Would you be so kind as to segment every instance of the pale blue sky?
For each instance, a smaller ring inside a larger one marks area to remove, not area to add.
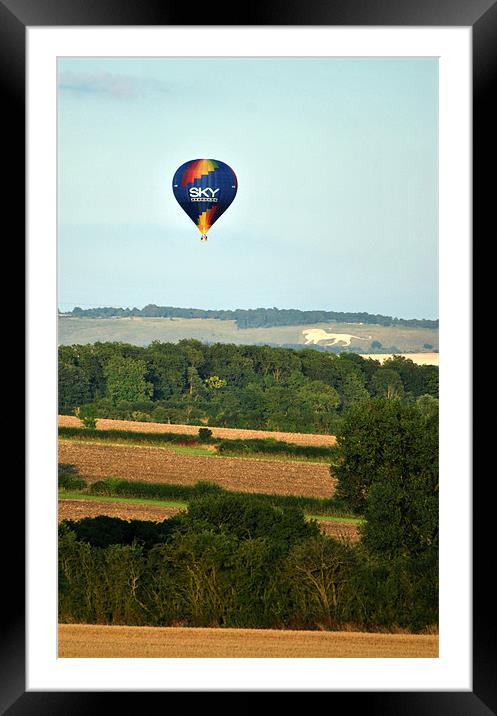
[[[59,59],[58,139],[59,155],[59,308],[67,311],[74,307],[168,305],[211,309],[268,307],[373,312],[408,318],[437,318],[437,139],[438,65],[436,59],[251,58],[247,59],[81,59]],[[200,157],[218,159],[230,165],[237,174],[240,189],[232,205],[213,227],[204,245],[197,229],[177,203],[170,189],[174,172],[185,161]]]

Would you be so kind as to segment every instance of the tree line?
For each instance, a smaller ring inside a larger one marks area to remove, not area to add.
[[[94,415],[109,418],[220,426],[239,428],[324,433],[334,433],[346,409],[372,397],[396,399],[408,405],[421,400],[436,400],[438,393],[438,366],[418,365],[399,355],[382,363],[352,353],[328,354],[308,349],[290,349],[261,346],[222,344],[207,345],[189,338],[176,344],[155,342],[145,348],[123,343],[100,343],[59,347],[59,413],[66,414]]]
[[[319,310],[308,310],[268,308],[224,310],[208,310],[192,308],[184,308],[149,304],[141,309],[135,308],[98,307],[86,309],[75,307],[70,314],[75,317],[101,318],[118,317],[149,317],[172,318],[208,318],[222,320],[234,320],[239,329],[283,326],[335,322],[375,324],[385,326],[399,326],[415,328],[425,328],[438,329],[440,321],[428,319],[406,319],[378,314],[370,314],[366,312],[343,312]]]

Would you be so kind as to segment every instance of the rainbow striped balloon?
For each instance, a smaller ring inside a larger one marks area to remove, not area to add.
[[[193,221],[201,233],[202,239],[206,240],[208,231],[219,217],[223,214],[233,201],[236,195],[238,185],[237,178],[233,170],[226,164],[218,160],[204,158],[191,160],[180,166],[176,171],[173,178],[173,192],[176,199],[183,209]]]

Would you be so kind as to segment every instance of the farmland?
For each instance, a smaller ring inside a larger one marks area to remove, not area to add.
[[[240,455],[223,454],[221,447],[235,437],[248,448],[262,449],[249,430],[233,430],[228,438],[198,434],[198,426],[156,424],[149,433],[142,429],[151,423],[115,422],[92,429],[76,428],[75,421],[62,420],[59,439],[59,510],[60,604],[60,657],[241,657],[382,658],[438,656],[436,550],[427,551],[423,562],[373,552],[387,538],[395,551],[402,548],[385,528],[391,516],[388,500],[376,501],[373,512],[334,496],[337,484],[343,492],[344,464],[335,459],[342,446],[305,445],[305,441],[322,436],[300,435],[303,445],[289,442],[261,440],[270,454],[247,452]],[[437,414],[384,399],[360,404],[346,416],[345,429],[352,440],[344,447],[361,451],[362,465],[353,469],[367,487],[370,474],[383,464],[384,454],[369,437],[383,434],[384,425],[402,435],[408,424],[416,449],[422,440],[427,453],[422,475],[423,500],[412,505],[427,518],[418,540],[431,545],[437,537],[434,455],[437,433],[429,434],[426,425],[436,425]],[[192,631],[199,629],[202,637],[200,652]],[[117,520],[79,520],[99,516],[117,517]]]
[[[98,437],[98,429],[96,433],[90,431],[85,442],[61,439],[59,443],[59,463],[71,466],[89,484],[110,476],[148,482],[193,485],[200,480],[214,482],[227,490],[311,497],[333,497],[334,482],[330,474],[328,463],[302,462],[279,459],[223,458],[207,450],[214,446],[205,446],[196,449],[207,451],[204,456],[190,454],[192,448],[158,447],[142,447],[134,445],[100,444],[91,441]],[[62,492],[59,504],[59,520],[74,520],[102,515],[126,519],[161,521],[177,513],[179,508],[134,500],[89,499],[82,494],[76,499],[67,499]],[[122,430],[157,433],[164,432],[198,435],[198,427],[192,426],[111,420],[98,420],[98,428],[102,430]],[[340,521],[323,519],[319,522],[322,533],[347,540],[358,541],[358,525],[346,520]],[[334,444],[335,436],[283,433],[275,433],[278,438],[290,443],[309,445]],[[213,428],[214,437],[252,439],[268,435],[263,431],[257,431]],[[73,427],[80,422],[70,416],[59,416],[59,425]]]
[[[194,437],[199,434],[196,426],[98,419],[96,432],[89,431],[84,440],[59,439],[59,464],[71,466],[89,485],[110,475],[129,480],[180,485],[194,485],[200,480],[216,483],[225,489],[242,492],[325,498],[333,497],[335,483],[330,474],[328,462],[294,461],[280,458],[274,459],[231,458],[216,455],[214,446],[207,445],[196,448],[170,446],[158,447],[98,443],[98,430],[126,431],[141,433],[177,433]],[[143,520],[160,521],[176,514],[180,508],[131,498],[115,499],[81,495],[68,500],[62,492],[59,501],[59,521],[67,519],[74,520],[102,515],[128,520]],[[358,541],[358,525],[350,521],[320,519],[320,528],[323,533],[349,541]],[[335,443],[335,436],[285,433],[270,433],[282,441],[298,445],[331,445]],[[213,437],[233,439],[251,439],[268,436],[265,431],[213,428]],[[72,416],[59,416],[59,426],[75,427],[81,422]],[[204,455],[192,454],[194,450],[205,453]]]
[[[109,445],[59,440],[59,463],[73,465],[81,476],[90,483],[112,475],[127,479],[192,485],[201,480],[212,481],[229,490],[283,494],[293,494],[311,497],[331,497],[335,488],[327,464],[214,456],[204,457],[186,454],[179,454],[166,448]]]
[[[431,634],[390,634],[351,632],[308,631],[261,629],[154,627],[139,627],[73,624],[60,624],[58,628],[58,657],[75,658],[369,658],[373,657],[392,658],[438,658],[438,636]]]

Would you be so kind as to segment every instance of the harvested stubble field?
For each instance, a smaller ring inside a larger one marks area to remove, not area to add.
[[[229,490],[305,496],[310,497],[332,497],[335,487],[327,464],[225,457],[204,457],[179,454],[164,448],[81,443],[74,441],[59,440],[59,463],[74,465],[80,475],[91,483],[107,477],[118,477],[130,480],[139,480],[149,482],[162,482],[192,485],[201,480],[214,482]]]
[[[438,635],[426,635],[312,631],[215,628],[148,627],[60,624],[58,630],[58,656],[64,658],[438,658]]]
[[[251,430],[213,427],[209,427],[215,438],[226,439],[272,439],[300,445],[319,446],[327,446],[335,444],[336,440],[335,436],[314,434],[278,432],[259,430]],[[193,425],[186,425],[104,419],[97,419],[97,429],[108,430],[120,430],[157,433],[177,433],[198,436],[198,430],[206,425],[191,426]],[[65,416],[61,415],[58,419],[59,426],[68,427],[81,427],[81,421],[74,416]]]
[[[125,520],[146,520],[159,522],[180,513],[181,508],[132,503],[78,499],[68,499],[60,498],[58,504],[58,522],[65,520],[79,520],[89,517],[95,517],[103,515],[111,517],[115,517]],[[359,540],[358,526],[352,523],[336,521],[318,520],[319,527],[323,533],[340,540],[355,542]]]

